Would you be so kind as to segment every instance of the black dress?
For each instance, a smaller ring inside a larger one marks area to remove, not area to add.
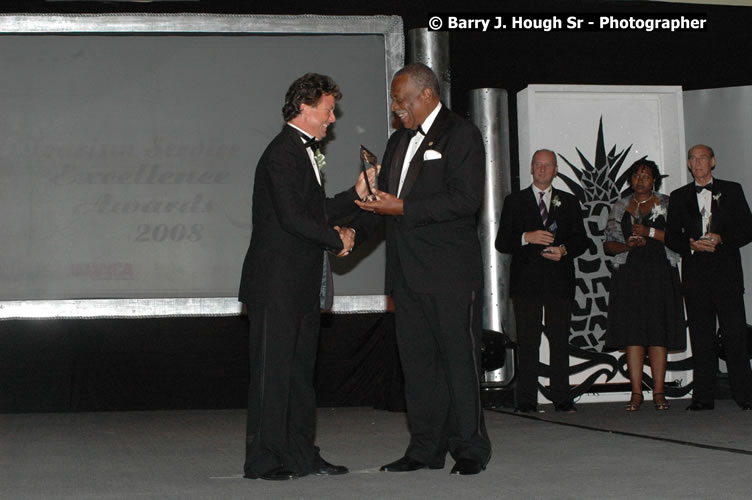
[[[678,269],[672,266],[667,259],[663,243],[652,238],[646,238],[647,242],[645,246],[633,249],[628,252],[627,261],[613,272],[610,288],[606,342],[606,349],[621,349],[628,345],[646,346],[666,346],[669,351],[686,349],[685,321]],[[632,234],[632,216],[626,210],[621,221],[621,228],[625,237]],[[666,224],[664,216],[660,215],[653,222],[648,216],[644,217],[643,225],[663,230]]]

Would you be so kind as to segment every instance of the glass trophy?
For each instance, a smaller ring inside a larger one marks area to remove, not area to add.
[[[706,235],[710,232],[712,217],[712,213],[708,211],[703,207],[701,211],[702,222],[703,228],[703,236],[700,237],[700,240],[709,240],[712,238]]]
[[[632,221],[633,225],[639,225],[643,224],[643,216],[639,202],[638,205],[633,215],[632,216]]]
[[[365,201],[372,201],[376,198],[372,190],[377,188],[377,185],[372,187],[370,182],[369,182],[367,169],[372,167],[376,167],[377,163],[377,157],[361,144],[360,150],[361,169],[365,178],[368,194]]]
[[[632,225],[642,225],[644,217],[641,210],[641,203],[637,201],[637,206],[634,212],[631,217],[632,221]],[[633,234],[629,236],[629,240],[636,240],[641,237]]]
[[[554,221],[546,227],[545,230],[551,233],[554,237],[555,239],[557,228],[558,230],[558,225],[556,221]],[[549,248],[547,248],[543,250],[542,249],[541,254],[546,253],[554,253],[552,252],[554,251]]]

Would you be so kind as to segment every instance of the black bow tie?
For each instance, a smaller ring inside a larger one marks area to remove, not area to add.
[[[298,131],[299,136],[301,137],[304,142],[304,148],[310,148],[314,151],[319,148],[321,144],[319,140],[318,141],[314,135],[314,137],[310,137],[303,133]]]
[[[306,148],[310,148],[314,151],[321,148],[320,147],[321,143],[314,136],[313,138],[307,139],[303,146]]]
[[[426,135],[421,126],[419,126],[416,130],[408,129],[408,133],[411,138],[415,136],[418,133],[422,134],[424,136]]]
[[[709,183],[704,186],[695,185],[695,189],[697,194],[701,193],[704,188],[712,193],[712,183]]]

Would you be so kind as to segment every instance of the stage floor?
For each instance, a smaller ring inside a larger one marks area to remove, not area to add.
[[[674,401],[670,412],[656,412],[648,400],[638,412],[626,413],[620,403],[580,404],[578,414],[559,414],[544,404],[545,413],[521,415],[508,410],[486,410],[486,421],[495,451],[486,471],[477,476],[450,476],[453,461],[448,457],[446,469],[398,473],[378,472],[379,466],[402,456],[408,437],[404,414],[364,408],[319,409],[318,443],[324,457],[332,463],[348,465],[352,473],[336,477],[308,477],[284,483],[242,479],[245,412],[241,410],[44,414],[0,414],[0,499],[54,498],[135,499],[325,498],[330,499],[381,498],[385,499],[418,498],[446,499],[469,498],[750,498],[752,462],[752,412],[743,412],[729,400],[718,401],[714,411],[695,413],[683,411],[688,401]]]

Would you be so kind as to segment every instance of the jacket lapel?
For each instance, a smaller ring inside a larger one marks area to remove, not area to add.
[[[688,194],[686,202],[686,209],[691,221],[691,227],[693,230],[689,236],[699,238],[702,234],[702,218],[698,203],[696,192],[694,186],[694,181],[688,187]]]
[[[300,163],[304,176],[310,176],[310,178],[306,180],[306,183],[311,182],[314,187],[317,187],[321,194],[325,196],[325,193],[323,183],[323,176],[321,177],[322,181],[320,185],[319,183],[310,160],[310,158],[298,131],[292,127],[286,124],[284,129],[288,132],[288,136],[292,142],[293,146],[298,153],[301,159]]]
[[[722,195],[720,189],[719,182],[715,178],[713,182],[711,198],[711,219],[710,223],[709,232],[716,232],[715,230],[718,226],[719,220],[722,216],[722,210],[720,210],[720,204],[722,201]]]
[[[442,107],[436,117],[431,127],[426,133],[426,135],[414,155],[410,163],[409,169],[403,185],[400,197],[404,199],[409,193],[415,183],[424,164],[423,157],[426,150],[432,148],[437,139],[441,134],[449,114],[449,110],[442,103]]]
[[[551,198],[548,210],[548,220],[549,226],[555,221],[557,220],[557,208],[555,202],[555,200],[561,199],[558,195],[558,190],[552,187]]]
[[[533,216],[533,220],[537,221],[536,228],[540,229],[543,228],[543,223],[541,219],[539,207],[537,198],[536,193],[531,184],[529,187],[524,190],[525,196],[526,201],[524,202],[529,205],[527,209]]]
[[[394,133],[403,133],[395,149],[390,168],[388,184],[388,192],[396,197],[399,186],[399,182],[401,175],[402,167],[410,138],[406,130]]]

